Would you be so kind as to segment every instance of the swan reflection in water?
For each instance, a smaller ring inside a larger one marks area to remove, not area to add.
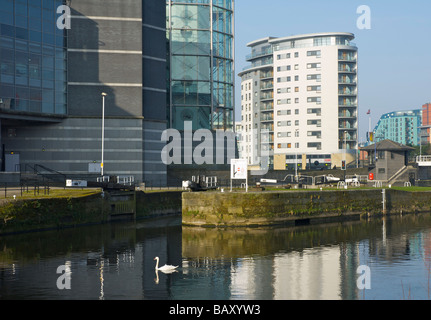
[[[162,273],[166,274],[171,274],[179,271],[175,270],[179,267],[178,266],[166,265],[167,264],[163,265],[165,266],[159,267],[159,257],[155,257],[154,260],[156,260],[156,264],[155,269],[156,276],[155,283],[158,284],[159,282],[159,280],[158,271],[164,272]]]

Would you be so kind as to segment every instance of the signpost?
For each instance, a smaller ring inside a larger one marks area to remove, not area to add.
[[[246,180],[246,192],[248,192],[248,164],[246,159],[232,159],[231,162],[231,193],[232,191],[232,180]]]

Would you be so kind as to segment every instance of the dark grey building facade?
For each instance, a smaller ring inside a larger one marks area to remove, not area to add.
[[[62,52],[63,64],[56,55],[53,64],[64,69],[53,69],[53,106],[49,108],[43,85],[44,75],[42,71],[40,109],[31,109],[33,100],[29,99],[29,107],[26,111],[0,105],[1,142],[4,147],[3,172],[6,168],[6,155],[14,155],[15,168],[19,168],[26,164],[40,164],[62,173],[80,175],[91,173],[97,174],[102,157],[102,124],[103,104],[102,93],[106,93],[104,113],[104,175],[133,176],[135,180],[153,185],[166,185],[166,167],[161,160],[161,151],[164,145],[160,140],[163,131],[167,128],[166,100],[166,3],[161,0],[74,0],[65,2],[71,11],[70,29],[59,30],[55,26],[53,34],[57,45],[50,45],[56,54]],[[6,3],[13,8],[15,20],[10,22],[16,24],[18,14],[16,6],[27,7],[28,21],[32,20],[29,9],[40,2],[42,14],[42,42],[44,38],[44,6],[50,7],[54,14],[51,22],[55,25],[62,13],[56,11],[63,1],[51,0],[0,0],[0,9]],[[20,87],[17,81],[18,65],[14,64],[14,74],[13,92],[8,96],[16,96]],[[3,55],[1,55],[2,73],[0,80],[0,99],[4,93],[3,70]],[[27,41],[29,48],[33,43],[32,39],[18,39],[18,33],[15,29],[15,34],[7,39]],[[28,87],[30,98],[32,90],[30,80],[32,76],[29,64]],[[62,75],[67,77],[67,83],[61,79]],[[28,22],[28,34],[32,31]],[[0,32],[2,44],[4,36]],[[67,104],[62,101],[67,98]]]

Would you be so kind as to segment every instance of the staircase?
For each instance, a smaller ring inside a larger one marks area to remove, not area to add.
[[[44,184],[64,186],[67,178],[65,174],[38,164],[20,164],[20,173],[21,177],[20,179],[22,184],[31,184],[29,185]]]
[[[408,176],[407,179],[402,179],[403,175],[404,175],[414,168],[410,166],[404,166],[388,180],[388,184],[390,184],[392,185],[399,181],[403,181],[404,182],[408,181]]]

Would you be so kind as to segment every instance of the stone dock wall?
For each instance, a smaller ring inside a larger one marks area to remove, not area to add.
[[[181,192],[152,192],[148,193],[138,191],[128,192],[100,193],[85,197],[14,200],[3,202],[0,206],[0,236],[9,234],[57,229],[86,225],[106,223],[117,221],[131,221],[172,214],[181,214]]]
[[[382,188],[372,190],[301,191],[277,192],[254,192],[246,193],[242,192],[224,193],[219,192],[199,193],[183,193],[182,200],[182,208],[183,224],[187,226],[216,227],[264,226],[284,224],[291,225],[314,224],[325,222],[359,219],[364,216],[376,216],[384,214],[391,214],[423,212],[431,212],[431,192],[409,192],[390,189],[385,189],[385,206],[383,206],[383,199]]]

